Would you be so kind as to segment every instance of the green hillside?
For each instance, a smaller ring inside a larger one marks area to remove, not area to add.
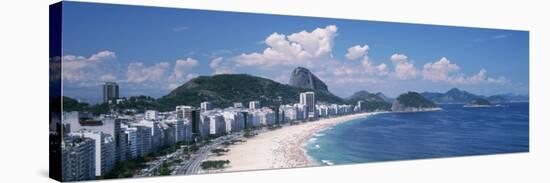
[[[214,107],[223,108],[230,106],[235,102],[241,102],[246,106],[249,101],[259,100],[262,106],[267,106],[278,103],[277,99],[280,97],[282,104],[295,103],[299,101],[299,93],[314,90],[316,99],[319,102],[337,103],[341,104],[346,102],[344,100],[326,91],[294,87],[289,85],[279,83],[268,79],[244,74],[222,74],[224,75],[205,76],[201,76],[193,79],[173,90],[169,94],[158,99],[159,106],[161,111],[173,110],[178,105],[182,105],[199,106],[202,101],[211,101]]]
[[[437,107],[437,105],[431,101],[423,97],[423,96],[416,92],[408,92],[404,94],[402,94],[396,99],[398,103],[399,103],[405,107],[411,107],[424,108],[428,108]]]
[[[366,102],[366,109],[367,111],[386,110],[390,110],[392,104],[388,102],[383,98],[379,95],[362,90],[355,93],[351,96],[347,98],[347,102],[355,105],[359,100]]]

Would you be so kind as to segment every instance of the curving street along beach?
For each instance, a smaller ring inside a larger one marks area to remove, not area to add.
[[[292,168],[319,165],[319,163],[310,158],[305,151],[305,142],[316,133],[337,124],[347,122],[351,120],[367,117],[381,112],[372,112],[370,113],[363,113],[337,117],[317,120],[319,121],[307,122],[296,125],[288,125],[278,129],[261,133],[254,137],[248,138],[246,143],[229,146],[230,151],[220,156],[212,155],[206,160],[228,160],[231,162],[223,171],[234,171],[251,170],[281,168]]]

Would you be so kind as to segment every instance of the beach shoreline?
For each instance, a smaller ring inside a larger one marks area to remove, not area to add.
[[[247,142],[241,144],[229,145],[229,152],[219,156],[215,155],[211,155],[205,160],[229,160],[230,164],[221,170],[213,170],[203,171],[199,173],[206,173],[232,171],[259,170],[266,169],[291,168],[306,167],[324,165],[308,155],[306,150],[308,142],[316,134],[339,124],[386,112],[369,112],[365,113],[354,114],[329,118],[324,118],[317,121],[307,122],[294,125],[286,125],[281,128],[260,133],[256,136],[251,138],[246,138]]]

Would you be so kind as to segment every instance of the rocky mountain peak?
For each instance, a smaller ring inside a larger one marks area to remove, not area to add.
[[[292,71],[289,83],[289,85],[296,87],[313,89],[327,91],[328,93],[328,89],[327,85],[311,72],[307,69],[303,67],[297,67]]]

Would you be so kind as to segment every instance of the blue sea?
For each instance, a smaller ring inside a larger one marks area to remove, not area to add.
[[[465,108],[461,105],[456,104],[440,105],[443,111],[407,113],[387,113],[375,115],[341,124],[315,134],[308,142],[307,147],[308,154],[321,164],[344,164],[432,158],[524,152],[529,152],[529,103],[508,103],[498,107],[476,108]]]

